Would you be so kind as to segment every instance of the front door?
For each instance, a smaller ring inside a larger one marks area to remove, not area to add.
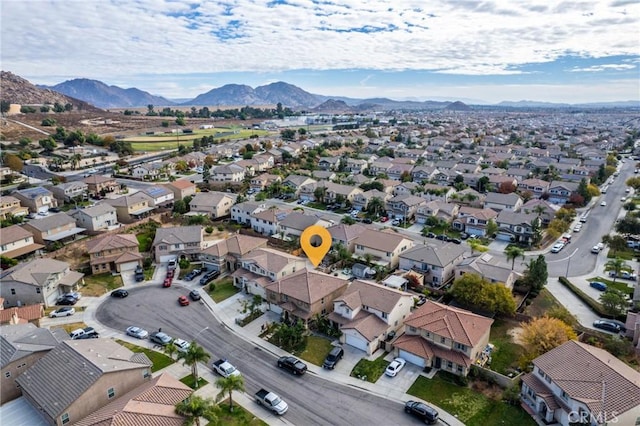
[[[439,369],[441,366],[441,359],[438,357],[436,357],[435,360],[435,368]]]

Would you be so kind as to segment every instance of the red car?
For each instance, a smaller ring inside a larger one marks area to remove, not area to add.
[[[190,303],[187,297],[183,295],[181,296],[179,296],[178,300],[180,305],[183,306],[188,306]]]
[[[172,279],[170,278],[166,278],[163,283],[163,287],[170,287],[172,283]]]
[[[389,220],[388,217],[382,217],[381,219],[380,217],[380,222],[387,222]]]
[[[169,270],[166,275],[166,278],[173,278],[174,276],[174,270]]]

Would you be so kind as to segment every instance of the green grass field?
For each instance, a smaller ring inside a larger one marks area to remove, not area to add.
[[[269,133],[263,130],[243,129],[235,129],[217,128],[213,129],[194,130],[194,133],[186,134],[165,134],[142,136],[136,136],[124,139],[125,141],[130,142],[135,151],[160,151],[164,150],[177,149],[178,145],[191,146],[194,139],[212,135],[217,140],[224,138],[233,140],[242,139],[248,139],[251,135],[263,136]]]

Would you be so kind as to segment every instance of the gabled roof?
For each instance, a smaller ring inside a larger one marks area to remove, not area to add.
[[[202,252],[204,253],[220,257],[229,254],[239,257],[244,255],[259,247],[264,247],[267,243],[267,239],[240,234],[236,234],[209,247]]]
[[[5,228],[0,228],[0,243],[5,244],[12,243],[17,241],[26,239],[33,238],[33,234],[25,229],[18,225],[13,225]]]
[[[297,212],[293,212],[288,215],[282,220],[280,222],[281,227],[291,228],[297,230],[303,230],[310,226],[317,224],[319,220],[317,217],[313,216],[306,215],[302,213]]]
[[[392,252],[396,250],[401,243],[405,240],[410,242],[409,246],[413,245],[413,241],[408,237],[390,230],[386,230],[380,231],[371,229],[367,229],[358,236],[355,240],[356,244],[364,247],[387,252]]]
[[[88,208],[80,209],[72,213],[73,217],[81,214],[86,215],[93,218],[109,213],[115,213],[116,209],[112,205],[102,202]]]
[[[26,263],[21,263],[1,273],[0,277],[4,283],[10,280],[22,283],[38,286],[44,286],[51,274],[61,274],[69,268],[69,263],[47,258],[38,258]],[[75,271],[68,272],[77,274]]]
[[[70,216],[64,213],[56,213],[37,220],[32,220],[27,223],[28,226],[33,228],[39,231],[46,231],[60,227],[70,225],[72,224],[75,228],[76,223],[74,219]]]
[[[103,184],[107,182],[109,182],[116,183],[115,179],[110,177],[106,177],[99,175],[93,175],[83,179],[83,182],[87,183],[89,185]]]
[[[534,213],[526,213],[521,211],[517,212],[514,212],[510,210],[502,210],[495,219],[496,223],[501,224],[517,225],[526,224],[530,225],[533,221],[538,218],[538,215]]]
[[[461,256],[465,253],[466,249],[464,246],[452,243],[447,243],[440,246],[428,245],[422,245],[420,244],[400,254],[400,258],[423,263],[435,266],[442,267],[452,264],[453,261]]]
[[[52,349],[64,340],[69,339],[69,336],[61,329],[54,331],[48,329],[36,327],[33,323],[24,323],[26,324],[8,325],[0,326],[0,368],[5,368],[9,363],[30,355],[37,352],[48,351]],[[33,305],[38,307],[42,310],[42,305]]]
[[[448,338],[454,341],[471,347],[475,346],[490,328],[493,320],[462,309],[452,307],[432,301],[427,301],[424,305],[415,310],[405,321],[405,325],[419,329],[428,331],[440,336]]]
[[[311,304],[315,303],[324,297],[343,287],[346,288],[348,281],[343,279],[322,273],[305,269],[297,273],[286,277],[266,287],[267,290],[280,294],[286,295],[291,298]]]
[[[174,188],[182,190],[191,188],[195,189],[196,185],[192,182],[188,180],[176,180],[176,181],[168,183],[166,185]]]
[[[354,239],[367,229],[367,228],[359,224],[347,225],[341,223],[327,228],[333,239],[340,241],[344,241],[349,242]]]
[[[138,248],[139,244],[135,235],[131,234],[110,234],[112,235],[107,235],[101,238],[90,240],[86,243],[87,251],[89,253],[98,253],[105,250],[114,249],[118,250],[124,248]]]
[[[335,303],[345,298],[345,302],[353,309],[356,309],[349,302],[356,294],[361,306],[367,306],[384,313],[390,313],[398,304],[403,298],[407,299],[411,299],[411,294],[374,283],[361,280],[355,280],[349,286],[341,298],[335,299]]]
[[[288,216],[291,212],[291,210],[282,210],[278,208],[269,208],[269,209],[259,212],[251,214],[252,219],[253,218],[268,221],[266,222],[278,223]]]
[[[34,200],[43,196],[52,196],[52,193],[44,187],[37,186],[39,187],[35,187],[21,190],[17,190],[13,192],[13,195],[18,195],[28,199]]]
[[[500,193],[489,192],[486,196],[485,201],[487,203],[495,203],[509,205],[515,205],[521,198],[515,193],[504,194]]]
[[[203,233],[203,227],[199,225],[192,226],[182,226],[156,229],[155,237],[152,245],[154,247],[159,244],[164,243],[170,245],[174,244],[201,243],[203,238],[202,231]]]
[[[264,248],[257,248],[246,255],[242,257],[241,261],[246,262],[254,263],[259,267],[269,272],[278,273],[284,269],[288,265],[295,262],[304,262],[304,259],[276,250]]]
[[[152,363],[143,353],[134,353],[130,350],[109,339],[88,339],[84,340],[67,340],[62,342],[23,373],[15,379],[20,387],[33,398],[34,403],[54,419],[58,417],[102,376],[110,373],[131,370],[138,370],[151,367]],[[138,371],[132,374],[142,374]]]

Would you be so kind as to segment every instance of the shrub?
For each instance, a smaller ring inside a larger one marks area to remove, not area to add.
[[[180,259],[178,263],[181,269],[185,269],[189,267],[190,265],[190,261],[186,259]]]
[[[213,232],[214,228],[212,226],[208,226],[205,228],[205,232],[208,234],[211,234]]]
[[[152,259],[149,257],[145,257],[143,261],[143,268],[146,269],[150,268],[152,265]]]

